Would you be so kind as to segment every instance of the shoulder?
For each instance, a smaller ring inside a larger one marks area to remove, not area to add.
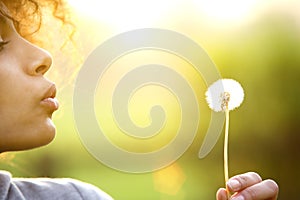
[[[68,178],[50,179],[52,178],[11,178],[11,175],[7,172],[0,171],[0,180],[3,184],[0,185],[0,200],[1,200],[1,195],[6,195],[6,199],[41,199],[45,200],[49,199],[76,200],[113,200],[110,196],[98,188],[90,184],[80,181]]]
[[[59,179],[66,183],[66,185],[70,185],[71,186],[81,195],[82,199],[86,199],[89,200],[89,199],[113,200],[110,196],[95,186],[91,184],[77,180],[68,178],[63,178],[65,179]],[[51,179],[54,180],[56,179]]]

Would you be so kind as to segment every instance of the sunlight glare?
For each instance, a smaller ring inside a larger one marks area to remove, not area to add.
[[[118,28],[134,28],[146,26],[150,26],[162,17],[166,13],[168,9],[175,6],[181,0],[166,0],[162,1],[158,0],[147,1],[135,0],[125,0],[127,1],[113,0],[108,1],[100,0],[87,0],[83,1],[75,0],[68,0],[70,5],[78,12],[82,14],[95,19],[109,24]]]
[[[253,14],[253,10],[254,10],[258,3],[258,0],[225,0],[227,1],[219,0],[193,0],[195,5],[196,5],[200,12],[202,13],[210,19],[222,22],[232,22],[245,20],[249,15]]]

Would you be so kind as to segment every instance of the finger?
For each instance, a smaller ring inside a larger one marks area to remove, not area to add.
[[[217,192],[216,196],[217,200],[228,200],[227,195],[227,193],[226,189],[222,188],[220,188]]]
[[[272,180],[266,180],[247,188],[246,189],[241,191],[235,195],[233,196],[232,200],[240,199],[247,200],[276,200],[277,198],[279,189],[277,184]]]
[[[230,191],[232,193],[240,191],[255,184],[259,183],[263,180],[261,178],[257,173],[253,172],[249,172],[244,174],[233,176],[235,177],[230,178],[228,182],[227,181],[227,186]]]

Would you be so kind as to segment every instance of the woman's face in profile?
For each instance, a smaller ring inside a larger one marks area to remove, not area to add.
[[[53,112],[58,109],[58,104],[55,98],[56,89],[54,84],[45,78],[44,75],[50,67],[52,62],[51,56],[46,52],[30,43],[21,37],[16,31],[11,20],[0,14],[0,152],[12,150],[19,150],[32,148],[47,144],[54,138],[55,132],[55,127],[51,119]]]

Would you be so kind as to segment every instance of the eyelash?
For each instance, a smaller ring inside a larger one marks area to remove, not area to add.
[[[1,51],[5,48],[3,47],[9,43],[9,41],[0,41],[0,51]]]

